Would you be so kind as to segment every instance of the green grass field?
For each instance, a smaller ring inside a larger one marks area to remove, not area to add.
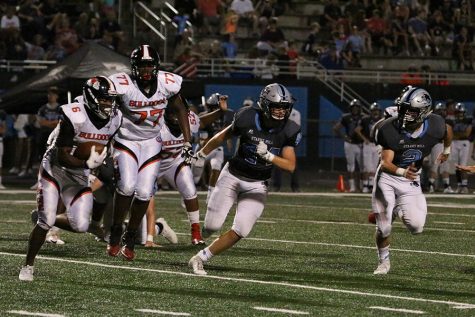
[[[161,249],[138,248],[136,260],[132,263],[106,256],[104,243],[96,242],[90,234],[61,233],[65,246],[45,244],[35,265],[35,281],[30,283],[18,281],[18,273],[23,261],[30,229],[29,211],[35,207],[33,193],[0,193],[0,316],[36,315],[41,316],[281,316],[301,315],[322,316],[395,316],[425,314],[431,316],[475,316],[475,199],[470,196],[428,196],[429,214],[424,234],[412,237],[398,219],[394,224],[391,257],[392,271],[386,276],[373,276],[378,261],[374,244],[374,226],[367,223],[367,214],[370,209],[370,198],[366,195],[285,195],[271,194],[262,217],[249,237],[227,252],[213,258],[206,267],[209,275],[202,277],[191,274],[186,262],[200,249],[190,245],[186,213],[180,208],[178,195],[169,192],[158,195],[157,211],[179,235],[180,244],[171,246],[160,236]],[[228,217],[224,230],[231,226],[232,217]]]

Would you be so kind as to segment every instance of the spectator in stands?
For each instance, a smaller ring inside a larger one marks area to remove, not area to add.
[[[262,51],[273,52],[279,46],[287,46],[287,43],[285,41],[285,37],[283,31],[277,27],[277,20],[278,19],[274,18],[269,21],[269,25],[267,29],[261,36],[257,44],[257,48]]]
[[[256,6],[256,10],[257,14],[259,17],[259,27],[261,31],[261,34],[267,29],[268,23],[271,18],[276,16],[274,8],[274,5],[276,5],[276,1],[274,0],[266,0],[259,2]]]
[[[74,29],[76,33],[81,41],[86,40],[88,35],[89,29],[89,17],[87,13],[86,12],[82,12],[74,25]]]
[[[403,74],[402,74],[400,83],[403,85],[408,85],[419,86],[423,84],[423,80],[416,66],[417,65],[411,64],[408,68],[407,72]]]
[[[330,0],[330,2],[329,3],[325,5],[324,10],[322,22],[322,24],[327,30],[331,31],[335,30],[336,24],[339,19],[343,16],[342,13],[338,0]]]
[[[333,39],[333,43],[336,49],[338,55],[339,57],[341,52],[346,45],[347,39],[344,33],[342,32],[335,31],[332,33]]]
[[[20,22],[19,18],[16,14],[16,10],[14,6],[9,5],[7,8],[5,15],[3,15],[0,21],[0,27],[2,31],[9,30],[13,30],[20,31]]]
[[[357,68],[361,67],[359,57],[354,51],[353,47],[353,43],[349,41],[347,41],[344,46],[340,53],[340,56],[343,62],[343,63],[344,68]]]
[[[432,43],[433,43],[432,48],[432,55],[435,56],[439,55],[441,48],[446,44],[448,44],[448,35],[451,30],[450,25],[443,20],[443,16],[439,9],[433,13],[432,18],[429,22],[428,27],[428,31],[431,37]]]
[[[221,42],[221,47],[225,58],[229,59],[233,59],[236,58],[238,49],[235,39],[235,34],[233,33],[226,33],[228,34],[224,34],[222,44]]]
[[[15,29],[9,29],[6,44],[7,49],[6,54],[6,59],[19,60],[25,60],[28,55],[28,50],[19,30]]]
[[[50,86],[47,91],[47,103],[40,107],[38,111],[36,119],[39,126],[39,132],[37,136],[37,157],[41,159],[46,150],[47,141],[50,134],[54,129],[57,125],[61,116],[58,100],[59,96],[59,89],[55,86]]]
[[[58,0],[45,0],[39,4],[39,9],[44,19],[44,23],[45,25],[49,25],[53,20],[56,15],[61,12],[61,8],[58,4]]]
[[[452,52],[452,56],[455,60],[457,64],[457,69],[462,71],[473,70],[473,58],[472,49],[468,35],[468,29],[463,25],[460,29],[459,34],[455,36],[453,44]]]
[[[230,9],[226,14],[224,18],[223,28],[224,28],[222,33],[225,34],[235,34],[237,31],[239,17],[234,11]]]
[[[43,60],[45,57],[45,51],[43,47],[42,48],[43,42],[43,38],[41,34],[35,34],[33,38],[33,39],[32,43],[25,42],[25,43],[27,47],[27,59],[34,60]]]
[[[365,52],[365,42],[363,36],[362,36],[360,31],[356,25],[353,25],[352,28],[351,32],[348,38],[347,37],[347,42],[352,44],[351,46],[352,52],[356,59],[360,59],[361,54]]]
[[[418,52],[420,56],[424,56],[427,54],[424,52],[430,53],[430,45],[431,41],[430,36],[428,32],[427,19],[427,14],[424,9],[420,9],[417,14],[417,16],[413,17],[408,20],[408,31]]]
[[[104,20],[101,24],[101,31],[102,33],[106,33],[106,32],[110,33],[113,38],[113,45],[116,51],[120,45],[124,42],[124,34],[117,20],[117,16],[115,10],[108,10],[106,13],[106,20]]]
[[[70,23],[70,19],[67,14],[61,14],[56,16],[57,18],[57,23],[55,23],[54,32],[55,30],[55,38],[63,48],[66,54],[66,55],[70,55],[76,51],[79,47],[79,42],[77,34],[75,30],[71,27]]]
[[[197,0],[197,7],[203,18],[203,29],[201,33],[209,35],[212,34],[219,34],[219,29],[221,21],[221,17],[219,13],[222,6],[221,0]]]
[[[455,11],[454,5],[452,0],[443,0],[443,2],[439,9],[441,12],[443,16],[443,20],[453,26],[454,20],[454,9]]]
[[[66,53],[62,45],[60,43],[58,38],[53,44],[49,46],[45,54],[45,60],[61,61],[66,57]]]
[[[100,40],[102,37],[102,33],[98,19],[94,18],[91,18],[88,25],[87,30],[85,33],[85,39],[90,40]]]
[[[326,48],[325,48],[321,55],[319,57],[319,62],[327,69],[331,70],[342,69],[343,67],[343,63],[341,59],[340,59],[335,45],[333,44]]]
[[[347,15],[352,17],[352,21],[355,18],[357,13],[361,10],[363,10],[364,13],[365,8],[364,4],[360,3],[360,1],[358,0],[352,0],[345,6],[344,10],[344,14],[348,14]]]
[[[375,9],[372,13],[374,14],[367,21],[367,30],[370,35],[371,39],[371,43],[382,53],[386,54],[393,51],[393,44],[391,35],[391,31],[387,22],[381,16],[380,10]]]
[[[18,16],[20,20],[21,29],[23,38],[28,42],[32,41],[34,35],[43,30],[44,26],[44,20],[38,6],[37,1],[31,0],[23,0],[20,5],[18,12]]]
[[[398,50],[402,47],[404,47],[404,51],[407,56],[410,56],[409,47],[409,41],[408,26],[406,16],[401,6],[396,6],[395,9],[391,27],[393,32],[393,43],[394,47]],[[400,51],[397,51],[396,54],[400,54]]]
[[[251,0],[233,0],[231,4],[230,9],[237,13],[241,22],[241,20],[247,23],[251,23],[252,27],[252,31],[253,35],[258,35],[258,20],[253,4]]]
[[[317,52],[321,39],[321,38],[319,34],[321,28],[319,23],[318,22],[314,22],[311,26],[311,30],[306,40],[302,46],[301,51],[301,52],[309,55],[313,55],[316,50]]]

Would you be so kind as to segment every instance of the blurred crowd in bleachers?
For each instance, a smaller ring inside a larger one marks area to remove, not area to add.
[[[117,21],[117,13],[113,1],[72,1],[46,0],[42,1],[30,0],[8,0],[0,2],[0,13],[1,17],[0,28],[0,59],[19,60],[29,59],[34,60],[51,60],[60,61],[77,50],[84,40],[94,40],[118,51],[123,50],[124,35]]]
[[[291,64],[303,59],[318,61],[330,69],[356,68],[361,67],[360,58],[362,54],[395,57],[402,56],[406,57],[453,58],[455,70],[473,70],[472,53],[473,36],[472,9],[471,2],[466,0],[359,0],[343,1],[333,0],[317,1],[251,0],[189,0],[175,2],[180,13],[175,19],[182,22],[182,28],[177,36],[174,60],[178,65],[208,58],[226,58],[231,60],[237,57],[249,58],[262,60],[267,78],[277,71],[279,64]],[[295,34],[296,26],[280,25],[289,15],[306,21],[306,25],[298,31],[308,34],[306,39],[293,38],[285,33]],[[320,5],[321,10],[301,12],[307,3]],[[194,25],[194,33],[183,21],[189,21]],[[251,45],[245,45],[249,40],[253,41]],[[245,29],[245,34],[240,34],[240,30]]]

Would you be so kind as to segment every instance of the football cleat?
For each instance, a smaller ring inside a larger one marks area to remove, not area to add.
[[[205,245],[205,241],[203,239],[201,235],[201,231],[199,223],[195,223],[191,225],[191,241],[192,245]]]
[[[435,193],[435,190],[433,185],[430,185],[429,189],[429,193]]]
[[[33,281],[34,277],[34,266],[26,265],[21,268],[19,275],[19,280],[24,281]]]
[[[468,194],[469,192],[468,187],[466,186],[461,186],[459,193],[464,194]]]
[[[135,245],[136,231],[134,231],[126,230],[123,235],[122,238],[122,243],[123,247],[120,249],[120,253],[126,260],[130,261],[134,260],[135,256],[135,252],[134,249]]]
[[[192,269],[194,274],[199,275],[207,275],[207,272],[204,270],[203,265],[203,260],[197,255],[195,255],[189,260],[188,264]]]
[[[178,239],[176,234],[167,223],[164,219],[165,218],[160,218],[156,220],[156,228],[157,234],[161,235],[171,243],[173,244],[177,244],[178,243]]]
[[[388,273],[390,269],[390,261],[389,259],[385,259],[387,260],[380,261],[378,266],[374,272],[372,273],[375,275],[384,275]]]
[[[368,186],[364,186],[362,192],[363,193],[370,193],[369,187]]]
[[[121,250],[121,248],[119,244],[109,244],[107,245],[107,249],[106,251],[109,256],[116,257],[118,256]]]
[[[132,261],[134,260],[136,255],[134,250],[132,249],[134,248],[130,248],[126,245],[120,249],[120,253],[123,257],[124,259],[128,261]]]

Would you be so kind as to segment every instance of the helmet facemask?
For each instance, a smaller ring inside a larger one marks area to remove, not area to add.
[[[102,76],[98,76],[92,78],[88,80],[83,88],[83,97],[86,107],[95,115],[100,119],[104,120],[109,118],[114,110],[116,106],[116,99],[118,94],[113,83],[107,78]]]
[[[158,54],[153,48],[148,45],[141,45],[132,52],[130,58],[132,74],[132,77],[141,82],[147,83],[156,80],[159,70],[160,59]]]
[[[398,118],[400,127],[409,131],[413,131],[419,127],[424,121],[431,112],[432,100],[428,92],[423,89],[415,87],[410,87],[412,88],[405,92],[398,101]]]

